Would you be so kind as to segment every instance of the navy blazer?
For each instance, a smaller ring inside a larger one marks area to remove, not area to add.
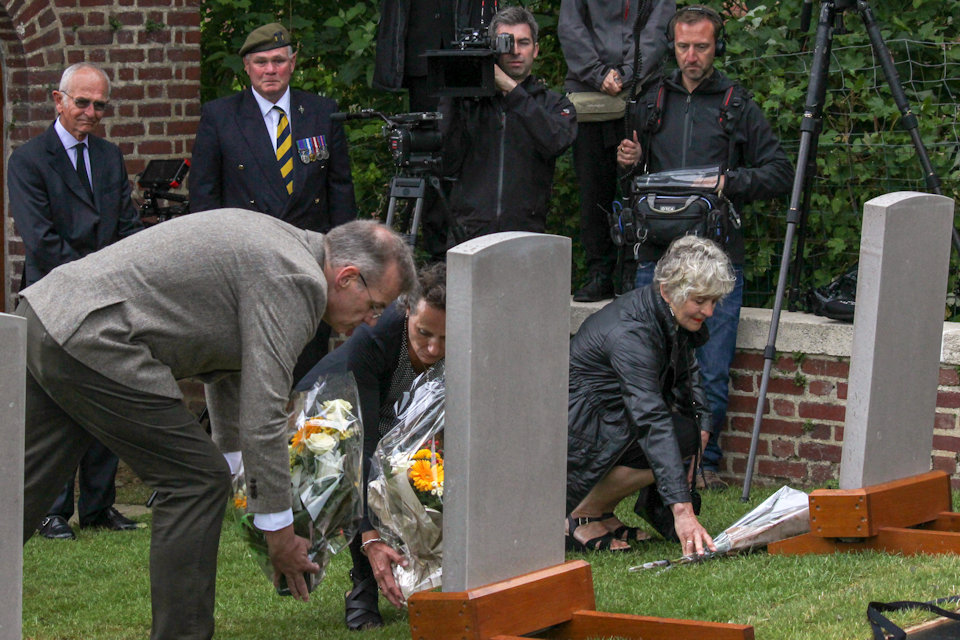
[[[240,93],[212,101],[204,105],[193,148],[189,184],[190,211],[194,212],[227,207],[235,207],[266,213],[303,229],[324,232],[335,226],[356,218],[356,205],[346,138],[342,124],[330,122],[330,114],[337,110],[336,101],[303,91],[291,90],[289,118],[292,132],[294,157],[294,181],[292,194],[288,195],[283,184],[274,149],[252,89],[248,88]],[[324,135],[330,158],[304,164],[297,153],[296,140]]]
[[[122,153],[117,146],[93,135],[86,136],[95,199],[90,199],[53,125],[44,132],[12,152],[8,165],[8,188],[11,210],[15,224],[25,246],[25,266],[21,289],[39,280],[56,267],[85,256],[141,229],[139,214],[131,199],[131,188]]]

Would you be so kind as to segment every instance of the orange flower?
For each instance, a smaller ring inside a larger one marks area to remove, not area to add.
[[[292,436],[290,448],[298,452],[303,450],[305,440],[315,433],[321,432],[325,429],[319,424],[318,424],[309,420]]]
[[[415,489],[424,492],[443,486],[443,468],[442,464],[432,465],[428,460],[418,459],[413,462],[408,471],[408,475]]]
[[[234,499],[234,506],[239,510],[246,510],[247,506],[247,497],[239,493]]]

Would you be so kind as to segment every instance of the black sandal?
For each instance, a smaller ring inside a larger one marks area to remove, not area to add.
[[[383,621],[378,609],[378,587],[375,577],[371,574],[363,580],[359,580],[353,575],[353,571],[349,571],[353,584],[353,589],[345,594],[345,622],[348,629],[356,631],[370,629],[383,626]]]
[[[631,551],[629,547],[618,549],[612,549],[611,545],[616,539],[614,535],[610,533],[590,539],[585,542],[581,542],[574,537],[575,530],[580,526],[594,522],[599,522],[605,518],[604,517],[567,517],[568,532],[565,541],[567,551],[609,551],[615,553]]]
[[[652,536],[640,527],[632,527],[622,524],[618,528],[611,532],[614,538],[629,543],[634,542],[641,543],[653,540]],[[601,514],[600,519],[605,520],[616,517],[613,512]]]

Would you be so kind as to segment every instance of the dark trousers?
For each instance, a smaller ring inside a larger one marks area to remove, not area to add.
[[[616,162],[616,149],[624,134],[624,120],[620,119],[614,121],[578,123],[577,136],[573,145],[574,168],[579,182],[581,200],[580,209],[580,238],[585,252],[587,269],[590,276],[611,277],[617,258],[616,248],[610,236],[607,214],[617,194],[618,166]]]
[[[225,506],[231,490],[228,464],[183,401],[128,388],[83,365],[68,354],[48,334],[27,303],[22,303],[16,312],[27,319],[27,350],[23,538],[26,543],[94,437],[119,455],[144,482],[159,493],[153,507],[150,565],[152,610],[152,639],[205,639],[213,636],[217,552]]]
[[[115,480],[118,464],[118,457],[95,438],[80,460],[79,467],[79,497],[77,501],[77,509],[81,526],[89,524],[114,504],[116,495]],[[49,510],[47,515],[58,515],[69,521],[74,513],[74,478],[71,477]]]

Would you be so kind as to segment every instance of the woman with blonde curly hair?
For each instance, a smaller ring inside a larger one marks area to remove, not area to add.
[[[734,274],[728,258],[715,243],[692,235],[675,240],[657,264],[652,285],[627,293],[588,318],[571,341],[568,428],[567,541],[568,549],[627,551],[631,542],[650,538],[642,530],[624,525],[613,513],[620,501],[641,490],[635,509],[646,517],[659,504],[654,524],[661,534],[680,541],[683,556],[715,549],[712,539],[697,519],[691,485],[693,468],[711,429],[711,416],[700,381],[695,349],[709,339],[703,322],[713,314],[714,306],[734,287]]]

